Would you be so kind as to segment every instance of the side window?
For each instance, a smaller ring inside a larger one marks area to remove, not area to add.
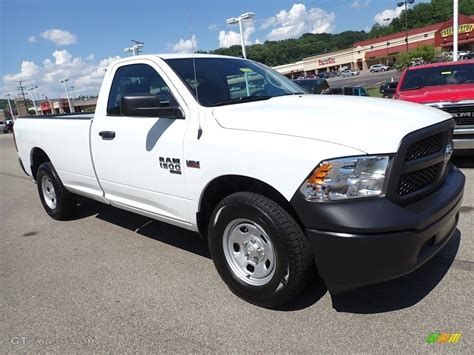
[[[120,105],[122,97],[126,95],[143,94],[153,94],[159,97],[161,107],[177,106],[176,100],[172,96],[171,91],[159,74],[151,67],[145,64],[134,64],[120,67],[116,72],[112,84],[108,99],[107,112],[108,115],[121,115]]]

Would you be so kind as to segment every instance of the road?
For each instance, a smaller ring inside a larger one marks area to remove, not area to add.
[[[50,219],[43,210],[37,195],[36,187],[19,169],[11,135],[0,135],[1,228],[0,249],[0,353],[73,352],[132,352],[296,353],[385,353],[444,352],[473,353],[474,230],[474,158],[456,160],[466,175],[467,182],[458,230],[444,249],[434,258],[418,270],[404,277],[332,298],[323,286],[312,285],[297,300],[280,310],[267,310],[248,304],[234,296],[219,278],[209,257],[207,243],[195,234],[117,209],[84,200],[76,219],[60,222]],[[455,344],[425,344],[430,332],[462,333],[461,340]]]
[[[346,86],[358,86],[363,87],[378,86],[387,81],[389,82],[393,80],[396,81],[400,78],[401,72],[394,70],[389,71],[385,72],[372,73],[367,71],[361,72],[360,71],[360,75],[355,76],[351,77],[337,77],[328,79],[328,82],[331,88],[336,88]]]

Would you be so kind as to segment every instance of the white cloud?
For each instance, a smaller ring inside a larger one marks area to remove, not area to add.
[[[393,20],[394,19],[399,17],[401,13],[404,9],[404,7],[397,7],[397,8],[393,10],[391,9],[387,9],[375,15],[374,20],[376,23],[382,26],[386,26],[390,24]]]
[[[8,74],[3,77],[4,86],[0,88],[0,94],[10,93],[15,94],[19,91],[15,88],[19,85],[14,81],[19,80],[24,80],[26,87],[37,85],[40,95],[45,95],[51,98],[55,98],[64,97],[64,90],[60,80],[66,78],[71,80],[67,83],[71,86],[74,85],[76,94],[93,95],[97,95],[106,69],[111,62],[120,57],[109,57],[96,62],[91,59],[84,60],[79,57],[74,57],[66,50],[52,52],[52,57],[45,59],[40,66],[30,61],[22,61],[20,72],[13,74]]]
[[[168,46],[172,52],[179,53],[191,53],[196,50],[197,50],[198,43],[195,35],[193,34],[191,38],[189,39],[183,40],[185,39],[180,39],[177,43],[173,44],[168,44]]]
[[[37,42],[37,40],[36,36],[33,35],[28,37],[28,41],[29,43],[33,43]]]
[[[66,30],[56,29],[49,29],[40,34],[42,38],[43,36],[43,38],[51,41],[57,45],[64,45],[64,46],[73,44],[77,42],[76,37],[77,36],[73,34]]]
[[[208,30],[210,31],[214,31],[217,30],[217,26],[216,24],[212,24],[208,26]]]
[[[218,39],[220,48],[227,48],[233,45],[241,45],[241,38],[240,33],[233,31],[227,31],[223,30],[219,32]],[[255,26],[253,20],[248,20],[243,22],[244,39],[245,45],[251,45],[250,37],[255,31]]]
[[[368,6],[370,4],[371,0],[364,0],[366,1],[360,0],[356,0],[352,3],[351,7],[357,9],[364,8]]]
[[[297,3],[293,5],[289,11],[282,10],[274,16],[264,20],[261,29],[273,28],[267,35],[267,40],[280,40],[299,37],[305,33],[328,33],[333,32],[335,20],[335,12],[327,12],[319,8],[313,8],[307,9],[305,5]]]

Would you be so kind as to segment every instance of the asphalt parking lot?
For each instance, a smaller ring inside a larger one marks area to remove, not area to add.
[[[359,75],[355,76],[347,77],[336,77],[328,79],[329,86],[333,88],[347,86],[353,86],[364,87],[379,86],[383,83],[392,81],[398,81],[401,75],[401,72],[397,70],[388,70],[390,71],[372,73],[368,71],[361,71]]]
[[[267,310],[248,304],[234,296],[220,279],[209,257],[207,243],[195,234],[120,210],[85,200],[75,220],[57,222],[48,217],[40,204],[35,185],[20,171],[11,135],[0,135],[0,229],[0,353],[17,352],[123,352],[140,351],[156,352],[323,353],[473,352],[474,247],[474,157],[455,159],[467,178],[466,187],[458,230],[444,249],[424,266],[407,276],[332,298],[322,286],[309,287],[298,299],[281,310]],[[426,344],[427,335],[434,332],[462,333],[460,341],[454,344]]]

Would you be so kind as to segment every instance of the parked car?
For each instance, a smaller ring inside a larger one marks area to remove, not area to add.
[[[292,80],[296,83],[309,93],[312,94],[328,94],[330,93],[330,89],[326,79],[314,78],[310,79],[302,79]]]
[[[467,60],[474,59],[474,52],[470,52],[460,56],[460,59],[463,60]]]
[[[5,121],[0,121],[0,131],[3,132],[6,126],[6,125]]]
[[[359,71],[353,71],[349,69],[347,69],[342,71],[341,72],[341,76],[344,77],[356,76],[359,75]]]
[[[3,129],[3,133],[12,133],[13,131],[13,120],[6,120],[5,123],[5,125]]]
[[[364,87],[351,87],[347,86],[345,87],[335,88],[331,88],[330,93],[334,95],[340,95],[359,96],[368,96],[368,94]]]
[[[394,89],[394,99],[414,102],[438,108],[450,113],[454,118],[456,122],[456,126],[454,130],[454,147],[457,153],[471,153],[474,149],[474,60],[468,60],[456,62],[446,62],[430,64],[408,68],[403,72],[396,89]]]
[[[379,91],[383,96],[385,98],[392,98],[394,90],[397,86],[398,85],[398,81],[396,82],[387,82],[383,84],[379,87]]]
[[[390,70],[390,67],[386,65],[380,64],[373,64],[369,69],[370,72],[378,72],[382,71],[382,72]]]
[[[461,206],[465,177],[450,161],[450,136],[454,123],[449,114],[427,107],[389,100],[358,100],[353,98],[306,94],[292,81],[259,63],[239,58],[199,54],[192,55],[170,54],[137,56],[116,60],[107,68],[99,95],[95,114],[21,117],[15,121],[15,145],[24,171],[36,181],[39,198],[47,214],[55,219],[66,219],[75,213],[77,194],[199,233],[208,239],[210,254],[218,272],[233,293],[254,304],[266,307],[277,307],[296,297],[317,269],[331,294],[339,294],[355,288],[404,275],[424,264],[447,244],[456,228]],[[264,88],[231,92],[229,82],[246,84],[249,77],[261,79]],[[210,287],[197,277],[194,282],[204,289]]]

